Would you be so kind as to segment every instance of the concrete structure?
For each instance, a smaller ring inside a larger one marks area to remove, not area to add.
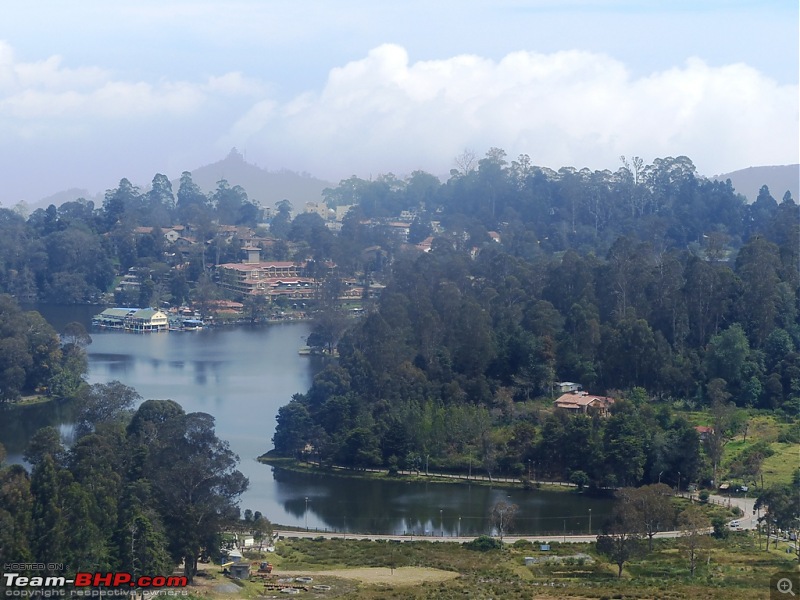
[[[568,382],[559,382],[555,386],[559,392],[563,394],[582,390],[582,386],[580,383]]]
[[[168,331],[169,327],[168,316],[160,310],[152,308],[142,308],[119,307],[106,309],[92,318],[92,324],[103,328],[118,329],[134,332],[153,332]]]

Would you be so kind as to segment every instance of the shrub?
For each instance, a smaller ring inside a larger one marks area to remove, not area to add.
[[[469,542],[465,542],[463,545],[468,549],[482,552],[486,552],[492,550],[499,549],[502,547],[502,543],[496,539],[486,535],[482,535],[477,538]]]
[[[699,500],[703,503],[707,503],[710,496],[709,492],[705,490],[704,490],[699,493]]]
[[[778,442],[795,444],[800,442],[800,427],[794,426],[780,433],[777,439]]]

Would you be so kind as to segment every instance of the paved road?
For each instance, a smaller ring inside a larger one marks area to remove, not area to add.
[[[756,500],[755,498],[750,498],[726,497],[718,495],[709,495],[709,502],[722,506],[729,507],[737,506],[742,512],[742,516],[735,519],[739,521],[739,529],[748,530],[756,528],[757,522],[757,515],[753,515],[753,511]],[[684,492],[683,497],[689,497]]]
[[[276,531],[275,534],[288,538],[292,537],[303,538],[350,539],[360,540],[364,539],[403,542],[420,541],[462,543],[472,541],[476,536],[437,536],[370,534],[363,534],[354,532],[338,533],[311,531]],[[739,530],[754,529],[757,521],[752,514],[752,509],[755,502],[754,498],[730,498],[713,495],[708,498],[711,503],[726,506],[737,506],[743,511],[744,515],[734,520],[739,520]],[[598,535],[544,535],[530,534],[528,535],[507,535],[503,538],[506,543],[513,543],[519,540],[529,541],[533,543],[550,543],[554,542],[571,543],[587,543],[596,541]],[[658,539],[680,537],[681,531],[676,530],[656,533],[654,537]],[[690,498],[684,492],[683,497]]]
[[[462,543],[474,540],[476,536],[436,536],[402,535],[345,533],[329,533],[297,531],[281,531],[275,533],[285,538],[317,538],[355,540],[363,540],[368,539],[374,541],[381,540],[386,541],[405,542],[420,541],[431,542]],[[596,542],[597,535],[532,535],[506,535],[503,539],[505,543],[512,544],[520,539],[534,543],[551,543],[555,542],[578,543]],[[658,532],[654,537],[658,539],[680,537],[681,531]]]
[[[461,543],[473,540],[476,536],[438,536],[363,534],[354,532],[340,533],[309,531],[286,531],[275,534],[290,537],[306,538],[353,539],[386,540],[407,542],[412,541],[448,542]],[[709,495],[709,502],[726,507],[739,506],[744,516],[737,518],[740,530],[755,529],[756,519],[752,514],[755,498],[732,498],[716,495]],[[511,543],[522,540],[538,543],[563,542],[583,543],[596,541],[596,535],[512,535],[504,536],[504,541]],[[519,478],[495,477],[491,479],[487,476],[438,473],[430,472],[425,475],[434,478],[468,481],[472,480],[491,481],[497,483],[519,483]],[[654,538],[672,538],[681,536],[680,531],[657,532]],[[547,485],[575,487],[573,483],[552,481],[539,481]],[[421,475],[421,472],[401,470],[400,475]],[[386,473],[386,469],[364,469],[368,472]],[[681,496],[688,499],[694,495],[682,491]],[[333,469],[350,470],[343,467],[333,467]]]

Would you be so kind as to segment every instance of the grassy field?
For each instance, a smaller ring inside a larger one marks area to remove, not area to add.
[[[800,444],[796,444],[779,442],[774,442],[769,445],[775,453],[775,454],[765,459],[762,469],[765,485],[780,484],[791,482],[794,473],[800,466]]]
[[[486,552],[475,551],[458,544],[420,542],[400,543],[359,540],[310,540],[290,539],[280,542],[275,553],[265,557],[275,566],[272,583],[279,586],[290,577],[301,575],[313,577],[312,585],[331,586],[326,592],[310,590],[299,594],[300,598],[399,599],[471,599],[604,598],[653,598],[675,600],[687,598],[736,600],[769,597],[770,578],[774,573],[798,568],[782,547],[768,552],[759,549],[758,541],[752,534],[737,533],[724,540],[706,539],[708,547],[702,550],[696,574],[690,577],[687,557],[680,540],[657,540],[652,553],[626,564],[622,578],[616,578],[617,567],[595,553],[593,544],[552,544],[548,553],[526,541]],[[218,566],[206,567],[191,592],[198,597],[227,598],[257,598],[275,590],[265,590],[264,580],[234,583],[222,575]],[[526,565],[526,557],[535,559],[535,564]],[[260,557],[253,555],[250,560],[259,561]]]

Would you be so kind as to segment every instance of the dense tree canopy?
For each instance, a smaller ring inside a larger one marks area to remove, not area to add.
[[[360,200],[360,222],[339,236],[365,236],[385,209],[416,211],[415,226],[435,220],[444,232],[436,233],[429,253],[394,251],[387,287],[375,309],[338,341],[339,364],[320,374],[307,394],[296,395],[280,416],[274,441],[277,452],[291,454],[314,447],[323,460],[358,465],[414,465],[419,456],[430,456],[440,468],[466,469],[469,464],[520,474],[529,460],[539,464],[539,473],[566,478],[578,471],[595,485],[636,485],[655,482],[662,471],[674,486],[677,472],[687,478],[712,477],[697,432],[686,422],[663,413],[657,401],[678,398],[694,406],[726,405],[775,409],[792,416],[800,391],[797,269],[785,261],[796,256],[800,212],[789,195],[780,204],[766,200],[748,206],[728,183],[702,180],[687,157],[657,159],[651,166],[634,157],[614,173],[563,168],[558,173],[532,166],[527,156],[509,164],[502,150],[492,149],[483,160],[466,161],[440,186],[418,174],[404,182],[385,177],[371,182],[351,178],[325,193],[332,205]],[[530,399],[551,396],[554,381],[580,381],[589,391],[640,400],[617,402],[609,418],[569,417],[525,406]],[[592,448],[575,457],[571,447]],[[533,435],[517,436],[526,423]]]
[[[290,198],[277,203],[267,227],[255,228],[265,216],[244,189],[220,179],[214,192],[205,195],[185,171],[174,194],[168,178],[158,173],[144,193],[126,179],[107,192],[101,207],[81,199],[34,212],[27,218],[0,208],[0,290],[21,298],[75,302],[95,300],[111,289],[113,280],[135,266],[143,281],[132,303],[193,298],[205,307],[217,296],[213,266],[239,259],[240,247],[230,233],[233,226],[246,225],[258,234],[265,258],[303,260],[323,284],[312,342],[341,358],[281,414],[275,439],[276,449],[289,455],[310,447],[325,459],[363,465],[411,464],[428,455],[442,467],[464,468],[473,462],[490,472],[524,473],[527,462],[540,463],[539,472],[568,478],[578,470],[594,484],[632,485],[652,481],[665,465],[682,465],[684,474],[715,470],[714,448],[705,445],[712,466],[701,461],[701,447],[688,423],[660,416],[657,400],[679,399],[691,406],[755,407],[795,414],[800,407],[800,326],[798,322],[800,210],[788,193],[778,203],[766,185],[750,206],[728,183],[704,179],[686,156],[657,158],[650,165],[638,157],[623,158],[617,171],[537,167],[526,154],[511,160],[501,148],[491,148],[483,158],[465,152],[445,182],[420,170],[401,180],[389,172],[366,181],[354,176],[323,192],[327,208],[351,207],[335,234],[317,213],[300,213]],[[58,373],[57,361],[32,362],[34,357],[63,350],[10,334],[4,337],[2,398],[12,398],[49,380],[50,390],[75,391],[80,382]],[[569,420],[552,413],[546,401],[556,381],[577,381],[592,392],[632,398],[642,389],[644,401],[619,402],[610,419]],[[380,298],[348,332],[336,317],[338,286],[344,277],[386,285]],[[592,446],[598,458],[586,462],[563,448],[570,435]],[[171,227],[182,236],[182,248],[165,241],[161,227]],[[408,225],[407,239],[393,223],[402,215]],[[409,244],[425,239],[427,253]],[[261,308],[250,302],[247,309],[255,316]]]
[[[186,414],[180,406],[170,401],[147,401],[133,414],[128,410],[138,395],[118,382],[91,386],[85,403],[78,440],[66,450],[55,428],[43,428],[33,438],[25,456],[32,466],[30,476],[19,464],[0,469],[0,555],[47,565],[56,555],[71,575],[78,571],[126,571],[140,575],[170,574],[176,565],[183,562],[189,581],[194,576],[200,555],[217,556],[221,547],[221,531],[239,521],[237,501],[249,482],[236,468],[238,460],[226,443],[215,436],[213,416],[200,413]]]

